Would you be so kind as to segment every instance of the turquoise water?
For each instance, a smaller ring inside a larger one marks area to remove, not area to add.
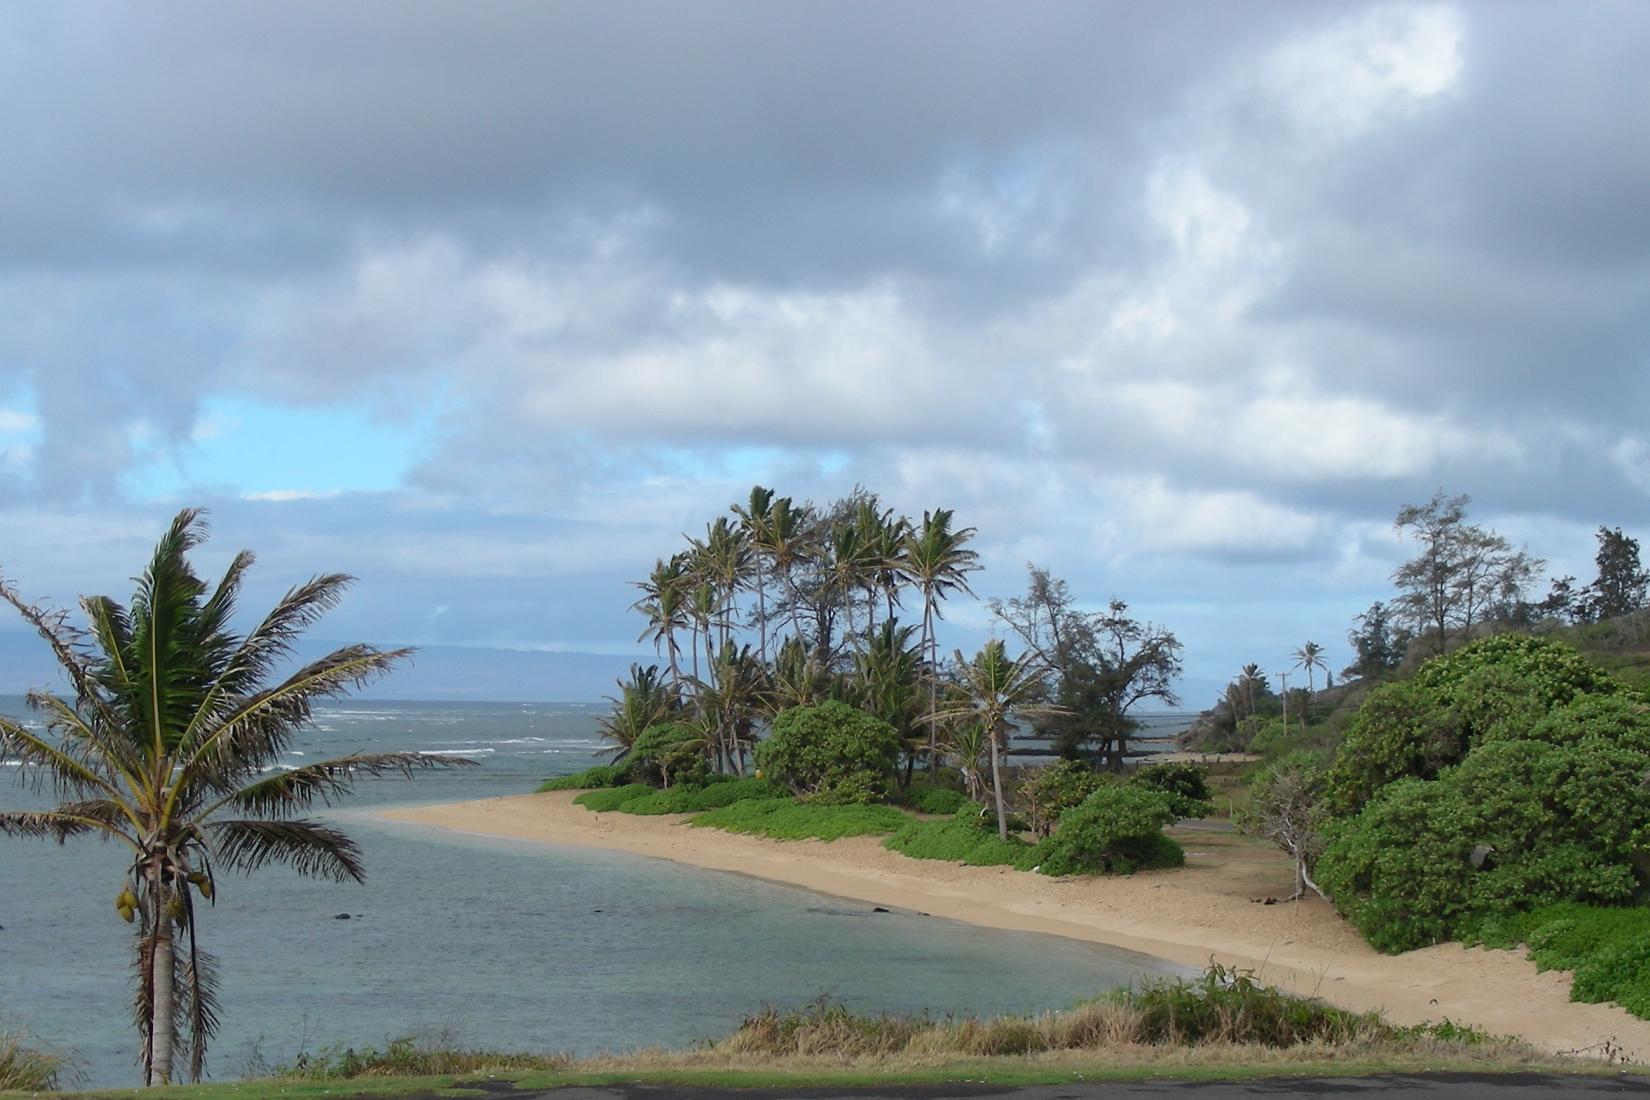
[[[363,845],[370,875],[365,886],[305,880],[279,868],[220,882],[218,903],[201,916],[202,945],[220,959],[224,1025],[208,1062],[211,1076],[223,1080],[338,1043],[360,1049],[401,1035],[442,1036],[492,1048],[592,1053],[655,1045],[683,1045],[724,1033],[762,1004],[796,1005],[827,995],[863,1010],[990,1013],[1055,1008],[1171,966],[1131,953],[1042,936],[1002,932],[830,898],[798,888],[615,853],[455,837],[343,815],[339,819]],[[94,841],[53,844],[0,839],[0,1014],[76,1055],[90,1087],[136,1084],[135,1039],[128,1018],[131,933],[112,908],[121,880],[122,852]],[[592,705],[364,703],[328,708],[298,746],[290,763],[359,751],[410,750],[467,754],[483,766],[404,780],[368,780],[350,807],[447,801],[529,792],[543,777],[581,770],[599,748]],[[0,777],[0,808],[39,805],[45,798]],[[0,712],[21,715],[21,701],[0,699]]]

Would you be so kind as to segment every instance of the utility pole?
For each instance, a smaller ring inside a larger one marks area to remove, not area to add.
[[[1280,696],[1283,702],[1283,728],[1287,733],[1288,727],[1288,701],[1287,688],[1288,672],[1280,672],[1275,674],[1280,681]]]

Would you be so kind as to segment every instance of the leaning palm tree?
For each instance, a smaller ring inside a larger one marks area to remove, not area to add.
[[[279,761],[320,700],[338,697],[384,673],[409,652],[355,645],[342,648],[269,686],[270,673],[290,659],[295,639],[338,601],[351,578],[325,574],[292,589],[250,633],[237,637],[230,628],[237,596],[253,555],[242,551],[214,590],[195,574],[185,554],[202,541],[206,529],[198,510],[184,510],[161,540],[128,608],[105,596],[81,599],[89,629],[70,626],[68,616],[27,603],[10,584],[0,582],[0,594],[52,647],[73,697],[31,692],[27,703],[46,720],[43,735],[11,719],[0,719],[0,752],[52,783],[66,801],[50,811],[0,811],[0,834],[58,840],[93,833],[127,846],[131,863],[114,906],[137,927],[135,1015],[145,1081],[152,1086],[173,1080],[175,1054],[187,1051],[190,1076],[199,1079],[217,1019],[212,960],[198,946],[195,898],[213,900],[218,875],[285,863],[301,874],[362,881],[365,871],[355,842],[334,827],[301,815],[350,791],[356,778],[474,761],[413,753],[358,755],[281,771]]]
[[[966,581],[966,574],[979,568],[977,553],[962,547],[976,533],[974,528],[951,531],[952,510],[937,509],[931,513],[925,511],[921,527],[907,529],[894,568],[919,591],[923,600],[923,644],[929,655],[929,772],[932,777],[938,770],[937,738],[939,669],[935,623],[939,616],[939,602],[953,589],[973,595]]]
[[[1008,658],[1004,642],[993,639],[970,661],[965,662],[960,650],[954,656],[962,674],[960,703],[939,716],[940,720],[952,720],[980,729],[988,743],[991,767],[991,783],[1000,839],[1007,841],[1007,819],[1002,787],[1001,760],[1007,748],[1007,738],[1014,718],[1044,716],[1063,712],[1059,706],[1035,702],[1043,688],[1043,675],[1046,669],[1038,658],[1029,654],[1017,659]]]

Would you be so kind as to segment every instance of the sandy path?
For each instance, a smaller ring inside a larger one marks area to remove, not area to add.
[[[1501,1034],[1517,1035],[1549,1051],[1577,1050],[1609,1041],[1637,1060],[1650,1059],[1650,1024],[1614,1006],[1572,1004],[1567,973],[1539,973],[1520,953],[1443,945],[1395,956],[1379,956],[1321,900],[1265,906],[1250,899],[1288,895],[1291,869],[1281,855],[1242,837],[1187,829],[1177,834],[1189,852],[1186,868],[1111,879],[1053,879],[1005,868],[978,868],[910,859],[882,848],[878,838],[784,842],[687,827],[680,818],[593,813],[572,804],[573,791],[380,811],[371,816],[465,833],[616,850],[800,885],[820,892],[994,927],[1044,933],[1116,945],[1196,968],[1214,960],[1257,970],[1270,983],[1357,1010],[1383,1009],[1394,1022],[1411,1023],[1446,1018]]]

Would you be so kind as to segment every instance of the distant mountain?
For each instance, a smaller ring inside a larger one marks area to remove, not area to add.
[[[632,662],[653,663],[649,657],[453,646],[424,646],[400,670],[367,686],[360,697],[390,700],[431,700],[588,702],[616,692],[615,681],[626,675]],[[19,694],[33,688],[63,689],[53,658],[37,636],[17,631],[0,632],[0,695]],[[311,660],[335,649],[343,643],[305,639],[299,646],[299,660]]]

